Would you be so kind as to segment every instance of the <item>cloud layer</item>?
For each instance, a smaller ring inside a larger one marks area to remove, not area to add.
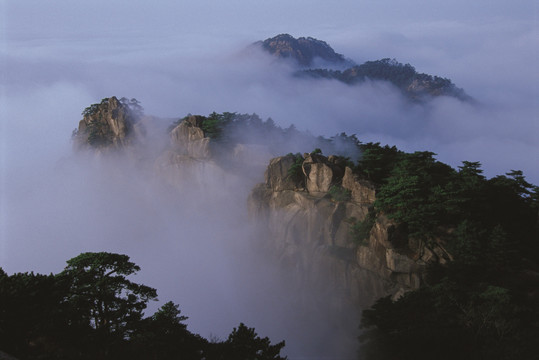
[[[287,308],[287,297],[271,265],[260,262],[245,245],[250,238],[244,205],[251,183],[238,185],[242,189],[220,203],[208,204],[197,196],[171,195],[146,175],[105,163],[88,163],[74,157],[69,139],[85,107],[112,95],[138,98],[149,114],[174,120],[185,115],[227,111],[259,114],[263,119],[270,117],[283,128],[293,124],[316,135],[356,134],[360,140],[385,142],[407,151],[426,150],[436,152],[440,160],[457,167],[462,160],[481,161],[488,177],[520,168],[532,183],[539,183],[539,120],[537,55],[539,32],[532,17],[538,6],[525,2],[507,7],[504,2],[452,3],[451,8],[430,7],[419,2],[391,4],[350,1],[343,7],[325,2],[258,2],[234,0],[223,6],[209,1],[156,2],[149,5],[122,1],[85,3],[36,1],[0,3],[2,17],[0,107],[0,265],[9,273],[18,271],[59,272],[67,259],[83,251],[112,251],[126,253],[143,269],[137,280],[157,288],[163,301],[174,300],[189,318],[190,328],[207,336],[210,331],[222,337],[242,320],[276,341],[297,332],[293,324],[283,325],[293,309]],[[424,105],[410,104],[387,83],[369,82],[354,88],[335,81],[315,81],[290,77],[292,69],[253,49],[244,50],[252,42],[282,33],[320,38],[357,62],[389,57],[414,65],[418,71],[450,78],[478,101],[472,105],[449,98],[440,98]],[[299,339],[300,345],[288,344],[292,352],[302,353],[301,346],[312,346],[312,341]],[[314,328],[311,340],[323,336],[324,328]],[[477,13],[469,12],[468,6],[476,7]],[[225,207],[231,216],[222,216]]]

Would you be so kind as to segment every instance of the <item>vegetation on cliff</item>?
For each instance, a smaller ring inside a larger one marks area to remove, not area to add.
[[[331,198],[335,201],[347,201],[351,199],[351,194],[350,190],[346,189],[339,185],[334,185],[332,186],[331,186],[328,192]]]
[[[352,223],[350,228],[357,245],[365,245],[377,220],[389,218],[395,225],[393,230],[398,236],[387,237],[393,249],[402,257],[423,261],[423,251],[436,247],[451,255],[440,261],[433,250],[426,280],[418,290],[409,292],[398,299],[383,298],[363,312],[362,359],[482,358],[505,359],[530,358],[539,351],[533,339],[539,336],[539,198],[539,188],[527,182],[522,172],[516,170],[488,179],[482,174],[480,162],[465,161],[456,169],[437,161],[434,153],[426,151],[410,153],[376,143],[361,143],[355,135],[349,136],[343,133],[327,139],[299,131],[292,125],[284,130],[269,118],[264,122],[257,114],[215,113],[197,117],[202,135],[223,148],[240,143],[252,143],[267,146],[272,153],[280,154],[291,142],[300,148],[293,152],[316,148],[311,154],[291,153],[272,162],[276,169],[268,181],[270,191],[277,189],[309,191],[308,167],[330,168],[332,175],[327,184],[311,184],[313,193],[326,194],[336,202],[346,202],[355,195],[341,188],[344,170],[367,185],[372,194],[364,204],[371,205],[365,218]],[[27,344],[34,334],[47,334],[66,330],[64,314],[69,314],[69,303],[76,303],[77,297],[68,297],[55,276],[17,274],[9,277],[3,273],[2,280],[21,277],[35,288],[45,302],[66,304],[68,310],[56,309],[50,314],[40,302],[28,305],[29,313],[37,319],[43,317],[57,319],[51,322],[37,322],[46,329],[28,327],[21,331],[5,311],[2,324],[13,324],[13,338],[5,343],[6,349],[29,349]],[[122,339],[114,343],[147,354],[153,353],[157,330],[150,319],[142,318],[141,293],[135,293],[128,304],[138,304],[140,310],[129,313],[137,329],[131,328],[128,321],[111,322],[94,315],[83,318],[83,330],[96,335],[101,323],[111,324],[106,334],[118,331]],[[207,355],[215,351],[224,354],[227,345],[213,345],[189,332],[188,342]],[[174,322],[181,323],[176,304],[168,304],[163,314],[174,314]],[[321,151],[340,155],[330,159],[321,155]],[[348,156],[359,153],[359,160],[352,162]],[[397,275],[413,276],[405,270]],[[118,315],[124,305],[118,301]],[[401,70],[412,73],[410,69],[403,65]],[[16,285],[21,288],[21,294],[30,289]],[[250,329],[242,329],[245,334],[252,334]],[[20,300],[7,300],[16,305]],[[149,301],[151,292],[145,295]]]
[[[370,235],[371,231],[376,219],[376,214],[373,208],[371,207],[368,212],[364,219],[360,221],[354,218],[354,221],[352,225],[350,230],[352,237],[357,244],[365,244]]]
[[[293,124],[286,128],[276,125],[272,118],[262,120],[258,114],[243,114],[227,112],[219,113],[213,112],[207,116],[199,116],[204,136],[210,138],[213,145],[231,149],[235,144],[254,144],[266,146],[271,154],[282,155],[283,150],[291,150],[300,157],[299,151],[308,148],[315,148],[322,152],[357,158],[359,154],[359,141],[355,135],[348,136],[345,132],[329,138],[313,135],[308,132],[298,130]],[[169,132],[190,116],[189,115],[173,122],[169,127]],[[298,168],[301,170],[301,163]]]
[[[130,134],[132,126],[135,123],[144,115],[144,110],[139,101],[134,98],[129,100],[124,97],[119,100],[114,96],[109,98],[105,98],[99,103],[92,104],[84,109],[82,113],[83,118],[80,122],[78,128],[73,131],[73,137],[80,144],[88,145],[93,148],[103,148],[123,143]]]
[[[358,144],[363,156],[353,167],[353,171],[359,179],[373,184],[376,191],[375,200],[364,219],[356,220],[349,228],[358,246],[368,246],[374,224],[382,224],[387,217],[393,222],[386,230],[394,234],[388,237],[393,253],[410,260],[418,259],[417,266],[427,266],[427,273],[417,284],[418,290],[408,292],[395,301],[390,297],[382,298],[371,308],[363,311],[361,359],[423,359],[432,358],[455,359],[517,359],[530,358],[539,351],[534,340],[539,334],[539,263],[539,188],[527,182],[522,172],[513,170],[506,174],[487,179],[482,173],[480,163],[465,161],[456,169],[436,160],[434,153],[428,151],[409,153],[376,143]],[[347,201],[347,195],[340,192],[338,180],[343,176],[323,175],[321,171],[319,176],[337,181],[324,191],[336,201]],[[389,270],[387,263],[387,248],[380,247],[367,254],[373,257],[383,257],[383,270]],[[299,169],[299,163],[309,161],[298,156],[296,165],[290,153],[287,169],[294,173]],[[348,261],[355,261],[356,256],[337,252],[340,248],[332,247],[330,253]],[[391,275],[411,277],[418,274],[410,267]],[[271,162],[277,169],[284,161],[285,157],[280,157]],[[320,165],[329,159],[313,152],[307,158],[317,155]],[[280,191],[284,188],[268,183],[268,191]],[[307,185],[304,190],[296,187],[296,191],[310,192]],[[298,176],[306,178],[307,174],[297,172]],[[318,185],[313,192],[320,192]],[[422,256],[428,252],[429,258]]]
[[[369,246],[374,224],[381,225],[387,217],[392,223],[387,229],[392,251],[412,261],[418,259],[417,266],[427,266],[427,272],[417,284],[418,290],[409,292],[395,301],[390,297],[381,298],[374,306],[363,313],[362,359],[425,359],[429,358],[462,359],[517,359],[530,358],[539,351],[533,339],[539,336],[539,265],[539,188],[527,182],[522,172],[513,170],[506,174],[487,179],[482,173],[480,163],[465,161],[456,169],[436,160],[434,153],[428,151],[409,153],[375,143],[358,144],[363,157],[352,167],[356,177],[373,185],[376,190],[375,199],[365,218],[353,221],[350,227],[352,237],[360,247]],[[305,159],[289,154],[288,170],[304,179],[307,175],[298,171]],[[324,191],[335,201],[347,201],[337,182]],[[332,254],[351,263],[356,259],[353,253],[338,252],[344,248],[330,247]],[[383,266],[387,266],[387,248],[379,247],[371,252],[369,256],[383,258]],[[407,270],[391,273],[395,276],[416,276],[411,267]],[[279,168],[286,157],[280,157],[270,162],[270,167]],[[285,188],[268,183],[268,191],[280,191]],[[319,156],[322,163],[328,159],[313,152],[306,157]],[[310,190],[296,187],[296,191],[308,192]]]
[[[418,241],[427,244],[432,241],[442,241],[455,259],[446,265],[433,264],[429,270],[429,283],[420,289],[406,294],[396,301],[383,297],[371,309],[363,311],[362,359],[424,359],[431,358],[456,359],[515,359],[532,358],[539,349],[535,340],[539,335],[539,265],[539,228],[538,224],[539,188],[527,182],[520,170],[490,179],[484,177],[479,163],[466,161],[456,170],[435,160],[433,152],[406,153],[376,144],[363,144],[364,154],[356,169],[358,173],[375,182],[377,187],[375,210],[396,221],[402,228],[409,243]]]
[[[377,188],[375,208],[405,227],[408,237],[426,240],[441,237],[448,239],[454,239],[459,232],[453,231],[466,221],[490,235],[495,228],[501,227],[513,244],[519,244],[519,250],[534,249],[534,252],[524,252],[538,261],[537,254],[537,214],[539,194],[539,188],[527,182],[521,171],[514,171],[489,179],[483,177],[480,163],[466,161],[456,170],[436,160],[434,153],[428,152],[405,153],[393,147],[383,147],[378,144],[369,143],[360,145],[363,155],[354,170],[359,175],[373,182]],[[452,252],[456,251],[453,244]],[[459,242],[449,241],[454,244]]]
[[[287,177],[294,182],[300,184],[304,184],[304,180],[303,176],[302,165],[305,159],[304,160],[303,156],[299,153],[294,154],[290,153],[286,155],[292,157],[293,157],[294,161],[290,168],[287,171]]]
[[[156,289],[130,281],[127,277],[141,270],[125,255],[100,252],[96,253],[84,253],[68,261],[65,270],[58,274],[45,275],[30,273],[19,273],[9,276],[0,267],[0,349],[21,359],[168,359],[176,358],[217,360],[238,359],[284,360],[280,353],[285,341],[273,345],[267,337],[261,338],[255,331],[242,323],[232,331],[226,341],[210,341],[187,330],[186,317],[182,315],[178,305],[168,301],[151,316],[145,318],[143,312],[149,301],[157,299]]]
[[[367,80],[377,80],[388,81],[402,91],[403,93],[412,98],[418,98],[426,95],[437,96],[442,95],[453,96],[462,100],[468,100],[471,98],[461,89],[456,87],[449,79],[418,72],[411,64],[402,64],[394,59],[384,58],[384,59],[373,61],[368,61],[360,65],[354,66],[343,71],[338,70],[320,69],[308,69],[298,73],[298,75],[316,78],[334,79],[351,85],[361,83]]]

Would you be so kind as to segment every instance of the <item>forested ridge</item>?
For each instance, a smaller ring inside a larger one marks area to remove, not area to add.
[[[466,94],[463,89],[459,88],[448,78],[417,72],[413,65],[400,63],[396,59],[384,58],[377,60],[367,61],[359,65],[335,52],[326,42],[309,37],[307,38],[301,37],[297,39],[288,34],[282,34],[256,43],[273,56],[283,59],[292,59],[302,69],[295,72],[296,76],[317,79],[334,79],[350,85],[361,84],[368,80],[375,81],[385,81],[390,83],[400,90],[407,98],[414,100],[423,100],[433,96],[450,96],[466,101],[472,101],[471,97]],[[316,60],[324,60],[320,65]]]
[[[204,118],[202,130],[223,151],[248,139],[268,147],[272,153],[281,151],[289,141],[316,149],[312,152],[337,153],[356,175],[372,184],[376,190],[376,199],[367,217],[352,227],[358,246],[366,246],[362,241],[378,217],[384,216],[395,222],[394,245],[405,253],[409,249],[426,248],[435,243],[447,249],[453,260],[445,264],[433,262],[429,267],[427,281],[420,289],[408,292],[398,299],[381,298],[369,309],[364,310],[360,325],[362,329],[360,359],[532,359],[539,353],[539,234],[539,187],[529,183],[521,171],[515,170],[489,179],[484,176],[479,162],[465,161],[456,169],[435,159],[436,154],[427,151],[408,153],[387,145],[360,142],[356,136],[343,133],[326,138],[299,131],[292,125],[284,130],[269,118],[264,121],[256,114],[213,113]],[[100,253],[84,253],[68,261],[62,273],[46,275],[30,273],[7,274],[0,268],[0,349],[22,359],[171,359],[282,359],[280,352],[285,342],[271,344],[270,339],[259,337],[254,330],[240,323],[224,341],[210,341],[188,331],[178,305],[168,302],[150,317],[144,314],[147,304],[157,298],[157,290],[131,281],[127,277],[141,270],[127,255]],[[101,147],[110,142],[100,139],[109,132],[101,132],[88,141],[90,146]],[[347,200],[347,195],[336,186],[329,195],[337,201]],[[97,114],[98,106],[85,109],[84,117]],[[142,109],[135,98],[127,105],[136,106],[142,117]],[[172,124],[170,130],[186,118],[182,118]]]
[[[453,96],[462,100],[472,100],[462,89],[455,86],[450,79],[417,72],[415,68],[409,64],[403,64],[393,59],[386,58],[373,61],[368,61],[360,65],[356,65],[345,70],[317,69],[313,69],[303,70],[297,73],[298,76],[306,76],[316,78],[334,79],[350,85],[358,84],[370,80],[375,80],[386,81],[394,85],[410,98],[419,99],[419,97],[427,95],[436,96],[440,95]]]
[[[404,250],[412,242],[420,242],[427,246],[434,241],[443,244],[453,256],[453,260],[444,266],[434,262],[428,270],[428,283],[393,302],[389,297],[380,299],[369,309],[362,311],[361,359],[536,359],[539,348],[536,340],[539,336],[539,230],[538,224],[539,188],[527,182],[522,172],[513,170],[506,174],[487,179],[482,173],[480,163],[466,161],[456,170],[435,160],[433,152],[404,153],[395,148],[372,143],[362,145],[363,155],[355,171],[376,184],[377,190],[374,214],[384,214],[398,223],[396,240]]]

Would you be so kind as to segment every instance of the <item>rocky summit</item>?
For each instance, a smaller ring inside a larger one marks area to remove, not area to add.
[[[303,37],[295,38],[288,34],[281,34],[274,37],[255,43],[274,56],[284,59],[291,59],[298,65],[305,68],[310,68],[314,66],[318,66],[323,64],[327,67],[334,67],[345,68],[354,64],[351,61],[346,59],[343,55],[337,53],[324,41],[309,37]]]
[[[460,88],[459,88],[449,79],[439,76],[420,73],[410,64],[402,64],[395,59],[387,58],[371,61],[358,65],[341,54],[335,52],[327,42],[310,37],[295,38],[288,34],[281,34],[274,37],[261,41],[256,42],[262,49],[278,59],[290,61],[301,69],[294,74],[300,78],[336,80],[351,85],[356,85],[371,81],[383,81],[392,84],[406,97],[415,101],[423,101],[432,97],[447,96],[470,102],[474,100]]]

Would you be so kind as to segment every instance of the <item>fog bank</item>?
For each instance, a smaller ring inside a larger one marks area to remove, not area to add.
[[[316,353],[315,344],[328,329],[314,326],[328,320],[314,315],[307,323],[289,315],[295,311],[291,295],[273,266],[254,254],[249,246],[252,230],[246,218],[246,197],[257,177],[235,183],[227,193],[216,183],[210,192],[226,195],[208,203],[203,192],[166,188],[149,172],[114,163],[76,158],[69,139],[86,106],[112,96],[138,98],[148,114],[175,120],[189,113],[206,115],[212,112],[258,113],[263,120],[270,117],[281,127],[294,125],[315,135],[356,134],[360,140],[393,144],[406,151],[427,150],[437,153],[438,159],[457,167],[463,160],[481,162],[488,177],[520,168],[530,182],[539,184],[539,118],[539,93],[537,3],[528,1],[511,4],[500,1],[458,2],[425,4],[419,1],[391,4],[349,0],[340,6],[325,2],[257,2],[238,0],[222,4],[206,1],[159,1],[150,5],[123,1],[83,3],[59,0],[53,3],[38,1],[0,2],[0,266],[8,273],[21,271],[60,272],[68,259],[83,251],[110,251],[128,254],[142,269],[136,280],[158,289],[160,302],[175,301],[189,318],[189,330],[223,337],[242,321],[274,341],[287,340],[286,351],[295,354]],[[334,81],[292,78],[293,68],[255,50],[244,50],[250,43],[286,32],[296,36],[312,36],[328,42],[335,50],[358,63],[388,57],[414,65],[418,71],[449,78],[477,101],[473,104],[441,97],[424,104],[411,104],[387,82],[369,82],[353,87]]]

